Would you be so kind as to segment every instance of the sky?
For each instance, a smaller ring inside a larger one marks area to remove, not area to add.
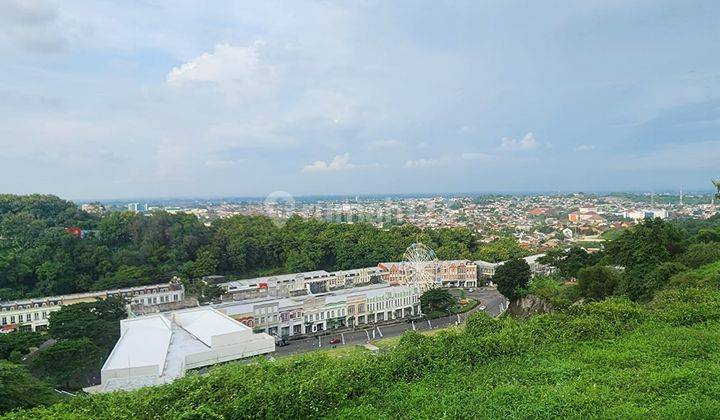
[[[481,1],[366,0],[348,1],[162,1],[2,0],[0,12],[0,193],[49,193],[68,198],[263,196],[281,190],[293,195],[531,191],[632,191],[709,189],[711,178],[720,178],[720,2],[687,0]]]

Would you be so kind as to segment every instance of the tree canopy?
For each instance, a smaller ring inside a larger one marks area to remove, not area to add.
[[[432,318],[449,314],[450,308],[455,304],[455,300],[447,289],[441,288],[435,288],[425,291],[420,297],[421,309],[424,314],[429,317]]]
[[[595,300],[600,300],[612,295],[619,283],[620,276],[616,269],[599,265],[581,268],[577,274],[578,285],[581,293],[584,297]]]
[[[13,410],[23,408],[28,408],[55,403],[60,400],[59,394],[46,382],[35,378],[21,365],[1,360],[0,361],[0,414]]]
[[[516,258],[508,261],[498,267],[493,278],[493,282],[497,284],[497,290],[511,301],[513,301],[522,296],[527,288],[531,275],[531,270],[529,265],[524,259]]]

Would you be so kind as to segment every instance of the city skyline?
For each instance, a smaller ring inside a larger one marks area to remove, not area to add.
[[[263,197],[275,190],[305,196],[519,192],[706,191],[720,161],[720,56],[713,54],[720,37],[715,27],[720,5],[712,2],[603,2],[524,4],[517,2],[476,3],[392,2],[333,3],[321,2],[216,3],[212,9],[191,1],[164,5],[142,1],[133,6],[92,2],[12,1],[0,4],[0,70],[4,75],[0,87],[0,191],[11,193],[50,193],[73,199],[118,199],[148,197]]]

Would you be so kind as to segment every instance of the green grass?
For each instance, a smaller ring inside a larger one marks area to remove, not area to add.
[[[388,351],[393,349],[399,345],[402,339],[402,336],[394,336],[396,337],[380,338],[382,339],[372,340],[371,343],[376,346],[382,351]],[[457,330],[457,331],[461,330],[464,326],[450,326],[448,327],[425,331],[418,331],[417,334],[429,337],[433,337],[442,332]]]
[[[478,301],[473,299],[468,299],[468,302],[464,305],[462,305],[458,308],[451,308],[451,313],[454,314],[459,314],[467,312],[471,310],[477,306],[478,305]]]

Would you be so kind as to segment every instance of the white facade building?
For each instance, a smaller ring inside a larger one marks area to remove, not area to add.
[[[85,389],[89,392],[106,392],[116,390],[131,390],[146,386],[168,383],[184,375],[187,370],[194,369],[271,352],[275,350],[274,338],[266,334],[254,334],[252,329],[209,307],[195,308],[122,320],[120,337],[101,370],[101,384]]]
[[[108,297],[124,297],[131,303],[146,306],[154,306],[166,303],[182,301],[185,297],[184,287],[178,280],[166,283],[111,290],[46,297],[5,302],[0,303],[0,327],[5,331],[17,330],[24,331],[32,331],[41,330],[47,327],[51,313],[58,310],[63,306],[84,302],[92,302],[98,299],[104,299]]]
[[[213,306],[218,310],[257,331],[283,337],[313,333],[331,329],[387,321],[421,314],[419,299],[421,292],[416,286],[390,286],[386,284],[374,284],[372,285],[338,290],[321,294],[307,295],[290,298],[266,299],[257,299],[249,301],[223,303]]]

